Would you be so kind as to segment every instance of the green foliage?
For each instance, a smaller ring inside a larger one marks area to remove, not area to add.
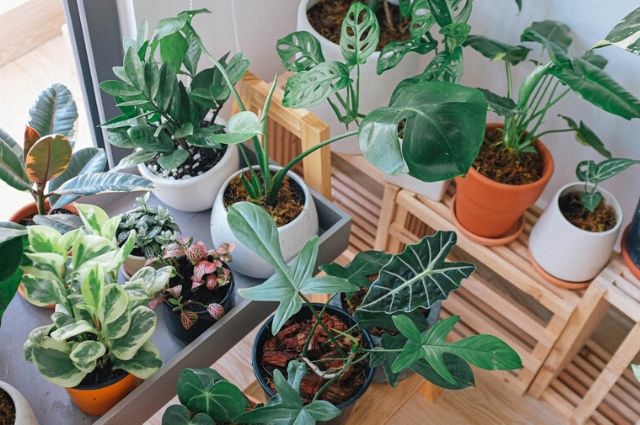
[[[22,272],[20,268],[24,258],[23,255],[24,247],[27,243],[26,230],[23,226],[8,222],[0,222],[0,252],[2,252],[0,259],[0,325],[4,312],[13,298],[22,277]]]
[[[581,200],[584,208],[592,213],[602,201],[602,194],[597,189],[598,184],[621,173],[633,165],[640,163],[640,160],[636,160],[623,158],[610,158],[596,164],[593,160],[583,160],[577,166],[576,171],[576,175],[579,181],[584,183],[584,189],[581,195]]]
[[[640,38],[638,33],[640,32],[640,8],[637,8],[624,17],[607,35],[604,40],[597,43],[594,47],[602,47],[612,45],[622,48],[632,53],[640,55]]]

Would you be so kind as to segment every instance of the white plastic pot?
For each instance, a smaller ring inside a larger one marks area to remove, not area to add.
[[[411,176],[405,174],[401,175],[385,175],[384,177],[387,182],[395,185],[403,189],[406,189],[437,202],[441,201],[445,194],[449,186],[450,180],[431,183],[425,182]]]
[[[561,213],[558,200],[565,194],[572,191],[582,191],[584,187],[583,183],[569,183],[558,190],[549,205],[533,228],[529,238],[529,249],[534,259],[542,269],[554,277],[569,282],[583,282],[593,280],[607,264],[621,228],[622,220],[622,211],[619,203],[609,192],[599,187],[598,189],[602,194],[605,202],[614,208],[617,220],[616,225],[610,230],[603,232],[592,232],[581,229],[570,223]]]
[[[425,62],[423,57],[414,53],[407,54],[399,64],[394,68],[385,72],[381,75],[377,75],[376,68],[379,52],[375,52],[368,58],[366,64],[360,66],[360,112],[365,114],[378,107],[386,106],[395,87],[402,80],[419,74],[424,68]],[[301,0],[298,8],[297,31],[307,31],[316,37],[320,42],[324,56],[327,61],[335,60],[345,62],[339,46],[318,33],[310,23],[307,17],[307,10],[321,0]],[[345,125],[339,122],[327,101],[309,109],[330,125],[331,129],[331,135],[337,135],[345,132]],[[349,154],[361,154],[357,137],[354,136],[331,144],[332,148],[335,152]]]
[[[0,388],[7,392],[11,398],[15,407],[16,417],[14,425],[38,425],[39,423],[30,405],[21,393],[14,387],[4,381],[0,381]]]
[[[128,277],[134,276],[133,275],[144,266],[147,260],[146,257],[142,256],[133,255],[129,255],[125,260],[123,264],[123,268],[125,273]]]
[[[227,145],[226,151],[218,163],[212,168],[201,175],[186,179],[178,180],[173,180],[159,176],[149,171],[145,164],[138,165],[141,176],[151,180],[154,186],[153,193],[158,199],[168,206],[177,210],[187,212],[197,212],[210,209],[223,181],[239,169],[239,154],[236,145]]]
[[[270,265],[237,240],[229,227],[227,219],[227,210],[224,204],[224,193],[232,179],[249,168],[246,168],[235,173],[224,182],[215,200],[212,211],[210,229],[211,227],[211,236],[215,246],[225,243],[235,243],[236,247],[232,254],[232,260],[228,266],[235,272],[257,278],[266,278],[273,274],[274,270]],[[317,212],[314,201],[308,188],[302,179],[294,173],[289,172],[288,176],[294,180],[303,190],[305,200],[302,212],[291,222],[283,226],[278,227],[279,238],[282,254],[287,262],[297,255],[307,241],[313,236],[318,234],[319,228]],[[282,168],[271,166],[271,170],[277,170]]]

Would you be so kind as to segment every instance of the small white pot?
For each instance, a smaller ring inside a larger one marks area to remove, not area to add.
[[[129,255],[125,260],[123,264],[123,268],[125,273],[128,277],[134,276],[133,275],[144,266],[147,260],[146,257],[142,256],[133,255]]]
[[[232,254],[232,260],[228,266],[235,272],[257,278],[266,278],[273,274],[274,270],[271,266],[247,247],[239,243],[229,227],[227,219],[227,210],[224,205],[224,193],[232,179],[241,173],[249,170],[246,168],[235,173],[224,182],[215,200],[212,211],[210,228],[211,236],[215,246],[219,246],[222,243],[235,243],[236,247]],[[289,261],[298,254],[306,242],[313,236],[318,234],[319,228],[317,212],[314,201],[308,188],[302,179],[294,173],[290,172],[287,174],[302,188],[305,199],[303,210],[293,221],[283,226],[278,227],[279,238],[282,254],[285,260]],[[271,170],[277,170],[283,168],[271,166]]]
[[[210,209],[223,181],[240,168],[238,148],[234,145],[227,145],[227,149],[218,163],[212,168],[201,175],[186,179],[178,180],[173,180],[159,176],[149,171],[146,165],[142,163],[138,166],[141,176],[151,180],[154,186],[153,193],[158,199],[168,206],[177,210],[187,212],[197,212]]]
[[[584,183],[570,183],[560,188],[533,228],[529,238],[529,249],[533,257],[540,267],[553,276],[564,281],[575,282],[583,282],[593,280],[607,264],[620,231],[623,218],[620,204],[609,192],[599,187],[598,189],[603,196],[605,202],[614,208],[616,213],[617,223],[612,229],[604,232],[592,232],[581,229],[573,225],[562,215],[558,201],[565,194],[571,191],[583,191]]]
[[[14,425],[38,425],[39,423],[30,405],[21,393],[14,387],[4,381],[0,381],[0,388],[9,394],[13,402],[16,413],[16,419]]]
[[[435,201],[438,202],[442,200],[450,184],[450,180],[446,180],[432,183],[424,182],[411,176],[405,174],[401,175],[384,175],[385,181],[395,185],[403,189],[406,189]]]
[[[365,114],[378,107],[386,106],[396,85],[404,79],[417,75],[424,69],[425,63],[424,57],[415,53],[408,53],[396,67],[385,72],[381,75],[377,75],[376,68],[379,52],[374,52],[367,60],[366,64],[360,66],[360,112]],[[298,8],[297,31],[307,31],[316,37],[320,42],[324,56],[327,61],[335,60],[345,62],[339,46],[318,33],[309,22],[306,11],[321,0],[301,0]],[[331,135],[337,135],[345,132],[345,125],[339,122],[327,101],[309,109],[330,125],[331,129]],[[354,136],[331,144],[332,148],[335,152],[349,154],[361,154],[357,137]]]

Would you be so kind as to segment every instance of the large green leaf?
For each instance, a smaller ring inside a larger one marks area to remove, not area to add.
[[[68,167],[61,175],[50,181],[48,188],[49,192],[55,192],[63,183],[76,176],[89,173],[98,173],[103,171],[107,163],[107,158],[104,150],[91,147],[79,150],[73,153]],[[67,205],[75,201],[78,197],[71,196],[67,196],[61,199],[57,196],[51,196],[50,199],[51,204],[58,208],[62,206]]]
[[[287,80],[283,102],[284,106],[295,108],[302,108],[314,106],[320,103],[336,92],[348,86],[350,82],[348,67],[344,64],[339,62],[332,61],[328,62],[324,62],[306,71],[300,72],[291,77]]]
[[[71,160],[72,148],[66,136],[59,135],[45,136],[38,140],[32,147],[26,155],[25,166],[25,171],[30,181],[40,184],[45,184],[50,180],[62,174],[67,168]]]
[[[531,49],[524,46],[517,46],[511,45],[480,35],[469,35],[465,43],[465,46],[469,46],[491,60],[504,60],[508,62],[512,65],[516,65],[526,59]]]
[[[325,61],[319,41],[310,33],[306,31],[297,31],[277,40],[277,51],[283,65],[287,70],[296,72],[305,71]]]
[[[54,384],[63,387],[74,387],[78,385],[87,374],[77,367],[71,359],[70,355],[72,347],[70,343],[56,341],[46,336],[40,337],[38,343],[34,343],[30,350],[31,359],[40,373],[48,380]],[[25,345],[29,344],[28,340]]]
[[[29,126],[33,128],[42,136],[58,134],[71,138],[73,135],[73,128],[78,115],[76,106],[71,93],[68,88],[61,84],[57,83],[42,91],[35,103],[29,111],[30,115]]]
[[[604,39],[595,46],[600,47],[607,45],[614,45],[635,54],[640,55],[640,8],[637,8],[622,19],[609,33]]]
[[[499,115],[504,117],[508,117],[512,116],[516,113],[517,109],[517,105],[512,99],[498,95],[486,89],[477,88],[482,92],[486,99],[488,103],[488,109],[493,112]]]
[[[445,232],[439,231],[414,245],[408,245],[402,253],[394,255],[391,259],[380,271],[378,278],[372,285],[357,310],[362,311],[391,313],[400,312],[410,312],[420,308],[430,308],[435,302],[446,299],[450,292],[458,288],[463,279],[469,277],[476,267],[472,264],[460,262],[447,262],[446,258],[456,242],[456,232]]]
[[[70,194],[83,196],[106,192],[128,192],[152,189],[153,185],[150,181],[142,177],[136,175],[125,173],[89,173],[80,175],[71,179],[63,184],[55,193],[62,195]]]
[[[572,68],[551,68],[550,72],[579,95],[596,106],[606,111],[624,118],[629,119],[640,117],[640,101],[616,82],[609,77],[606,73],[597,66],[581,58],[574,59]]]
[[[183,35],[177,32],[163,38],[160,42],[160,53],[164,62],[176,69],[178,69],[182,63],[189,46],[189,44]]]
[[[355,2],[350,7],[342,22],[340,38],[340,49],[344,57],[349,65],[365,64],[367,60],[376,50],[380,35],[380,29],[376,14],[369,7],[364,4],[359,2]]]
[[[12,138],[7,134],[0,130],[0,179],[9,185],[19,190],[30,190],[31,186],[25,172],[22,160],[22,152]]]
[[[371,250],[359,252],[348,265],[344,267],[337,263],[328,264],[319,266],[321,270],[329,275],[345,279],[350,283],[358,287],[369,287],[371,283],[369,277],[373,275],[377,275],[382,268],[387,264],[393,255],[378,251]]]
[[[436,82],[422,82],[417,79],[409,79],[401,83],[394,93],[389,106],[376,109],[366,116],[360,126],[359,139],[361,150],[368,161],[387,174],[399,174],[407,171],[412,176],[424,181],[438,181],[465,174],[477,156],[484,137],[487,105],[486,99],[480,91],[450,83]],[[402,139],[398,133],[398,126],[404,123]]]
[[[533,22],[530,27],[525,29],[521,36],[521,41],[526,42],[536,42],[541,44],[549,53],[554,63],[566,67],[571,67],[571,60],[567,53],[568,48],[572,42],[570,35],[570,30],[568,26],[560,22],[549,20],[538,22]]]

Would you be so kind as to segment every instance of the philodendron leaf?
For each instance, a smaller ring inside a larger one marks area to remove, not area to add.
[[[424,181],[434,182],[465,174],[477,156],[484,137],[487,103],[486,99],[480,91],[455,84],[440,82],[427,82],[416,79],[402,81],[392,96],[390,106],[375,109],[365,117],[361,124],[359,134],[360,147],[368,161],[387,174],[399,174],[407,171],[412,176]],[[398,133],[398,126],[404,123],[402,139]]]
[[[268,280],[258,286],[240,289],[239,294],[245,298],[257,301],[275,301],[279,302],[272,325],[273,334],[277,333],[287,321],[303,307],[300,295],[325,294],[333,294],[341,292],[352,292],[359,289],[343,279],[331,276],[319,277],[311,277],[317,260],[319,241],[317,235],[309,240],[302,249],[297,257],[288,266],[282,255],[280,248],[279,235],[275,222],[267,212],[261,207],[252,203],[244,202],[239,202],[228,208],[228,223],[234,235],[240,242],[266,261],[274,268],[275,272]]]
[[[516,65],[526,59],[531,49],[524,46],[517,46],[511,45],[479,35],[470,35],[465,42],[464,45],[472,48],[484,56],[491,60],[503,60],[508,62],[512,65]]]
[[[380,33],[380,27],[375,13],[369,7],[364,4],[359,2],[355,2],[350,7],[342,22],[340,38],[340,49],[344,57],[349,65],[361,65],[366,63],[368,57],[372,55],[376,50],[378,44]]]
[[[595,184],[602,182],[619,174],[631,166],[640,163],[640,160],[629,159],[625,158],[610,158],[597,164],[592,160],[583,160],[577,165],[576,174],[580,181]]]
[[[565,120],[571,129],[575,131],[576,140],[586,146],[590,146],[602,155],[608,158],[612,156],[611,152],[607,149],[604,144],[600,139],[584,122],[580,121],[579,125],[570,117],[559,115],[561,117]]]
[[[314,106],[320,103],[336,92],[348,86],[350,82],[348,67],[344,64],[339,62],[331,61],[329,62],[324,62],[306,71],[299,72],[287,80],[283,102],[283,106],[294,108],[304,108]]]
[[[614,45],[635,54],[640,55],[640,8],[637,8],[622,19],[609,33],[605,38],[605,39],[597,43],[595,47],[601,47],[609,45]]]
[[[203,413],[198,413],[192,417],[188,408],[182,405],[172,405],[167,408],[162,418],[162,425],[215,425],[215,422],[210,417]]]
[[[505,117],[509,117],[514,115],[517,110],[517,106],[513,100],[509,98],[498,95],[486,89],[477,88],[482,92],[486,99],[488,104],[488,109],[493,112],[501,116]]]
[[[382,267],[387,264],[393,255],[380,251],[371,250],[359,252],[348,265],[344,267],[336,263],[321,265],[320,269],[329,275],[345,279],[350,283],[358,287],[369,287],[371,283],[369,277],[373,275],[377,275]]]
[[[78,116],[77,109],[71,93],[67,87],[57,83],[42,91],[35,103],[29,111],[30,115],[29,126],[33,128],[42,136],[58,134],[71,138],[73,135],[73,128]]]
[[[597,209],[603,198],[600,192],[594,191],[596,192],[581,192],[580,197],[582,204],[588,211],[593,212]]]
[[[200,369],[186,369],[182,371],[178,380],[177,391],[180,402],[193,412],[206,414],[218,423],[229,423],[244,412],[248,404],[247,399],[239,388],[229,382],[217,372],[208,368]]]
[[[56,190],[56,194],[61,195],[72,195],[85,196],[105,192],[128,192],[153,189],[153,184],[145,178],[136,175],[125,173],[110,173],[88,173],[77,176],[69,180]],[[61,197],[58,201],[58,203],[53,205],[53,208],[59,208],[65,197]]]
[[[60,175],[66,170],[71,160],[72,148],[68,140],[64,135],[59,135],[45,136],[38,140],[27,153],[25,163],[25,170],[29,179],[33,182],[43,184]]]
[[[526,28],[521,36],[521,41],[526,42],[536,42],[542,44],[549,53],[554,63],[563,67],[571,67],[571,60],[567,53],[568,48],[572,42],[570,35],[570,30],[568,26],[560,22],[549,20],[538,22],[533,22],[530,27]]]
[[[283,65],[288,71],[298,72],[305,71],[325,61],[320,44],[316,37],[306,31],[297,31],[277,40],[277,51]]]
[[[458,288],[462,280],[468,277],[475,269],[474,265],[462,262],[447,262],[446,258],[456,242],[456,232],[448,232],[438,231],[434,235],[423,238],[419,243],[412,245],[407,245],[403,253],[394,255],[391,259],[380,271],[378,278],[371,286],[357,310],[360,311],[392,313],[401,312],[410,312],[420,308],[429,308],[437,301],[446,299],[450,292]]]

